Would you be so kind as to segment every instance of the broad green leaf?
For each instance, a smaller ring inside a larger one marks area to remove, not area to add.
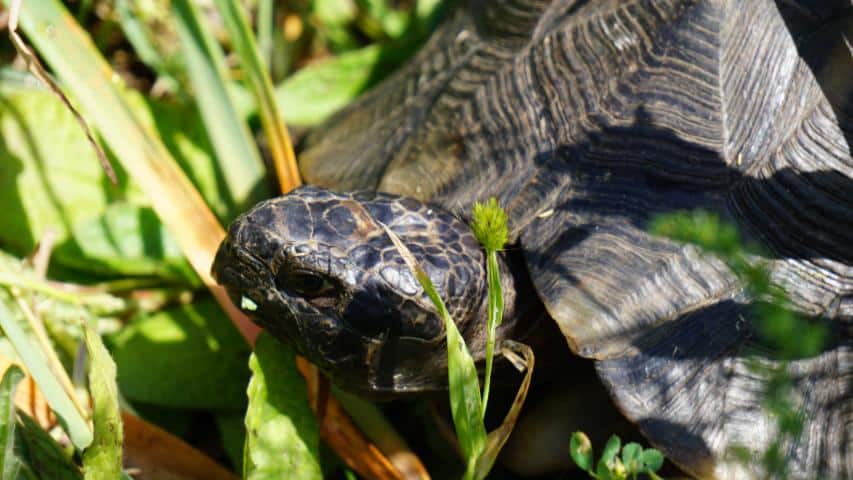
[[[0,418],[0,443],[3,447],[3,453],[0,459],[0,480],[16,480],[21,466],[20,461],[15,454],[15,429],[16,423],[15,392],[17,385],[24,377],[24,373],[17,365],[11,364],[4,373],[0,385]]]
[[[276,100],[282,107],[282,112],[286,121],[291,125],[310,126],[317,125],[333,113],[349,103],[374,83],[371,72],[379,70],[383,51],[380,45],[372,45],[358,50],[341,54],[331,59],[307,66],[291,76],[276,88]]]
[[[44,0],[37,2],[24,2],[19,23],[42,57],[46,59],[71,96],[79,102],[82,114],[87,117],[127,172],[140,187],[160,218],[174,236],[184,254],[198,275],[220,301],[230,307],[223,290],[215,284],[210,274],[210,265],[219,242],[225,234],[221,226],[158,136],[142,123],[127,101],[127,89],[98,50],[94,48],[88,35],[57,0]]]
[[[51,408],[61,420],[75,446],[80,449],[87,447],[92,441],[93,435],[87,422],[70,397],[53,371],[34,336],[17,310],[9,307],[10,298],[4,289],[0,288],[0,326],[6,336],[11,342],[27,370],[35,381]]]
[[[601,462],[607,465],[611,465],[616,457],[620,449],[621,445],[621,441],[618,436],[612,435],[608,440],[604,448],[600,461]]]
[[[319,463],[319,435],[315,417],[308,404],[304,381],[296,369],[295,354],[289,346],[279,342],[265,332],[259,336],[249,363],[252,374],[248,389],[249,403],[245,421],[247,436],[243,478],[250,480],[269,480],[285,478],[296,478],[304,480],[322,479],[322,474]]]
[[[577,466],[583,470],[589,472],[593,471],[592,470],[594,459],[594,455],[591,443],[585,433],[578,431],[572,434],[570,441],[570,453],[571,457]]]
[[[123,202],[109,204],[103,214],[79,223],[72,227],[72,236],[55,249],[55,258],[76,269],[106,275],[141,276],[153,276],[185,284],[197,283],[198,279],[190,266],[183,257],[177,245],[157,217],[152,209]]]
[[[643,451],[641,456],[641,460],[644,465],[647,472],[655,472],[661,468],[664,462],[664,458],[661,452],[655,449],[647,449]]]
[[[277,86],[275,96],[285,119],[290,125],[312,126],[321,122],[335,112],[348,104],[364,91],[378,83],[411,57],[424,41],[443,12],[441,0],[422,0],[417,2],[413,21],[399,38],[386,44],[374,44],[360,49],[342,53],[330,59],[306,66]]]
[[[65,452],[61,446],[28,415],[19,411],[18,414],[19,424],[16,430],[16,439],[18,446],[18,453],[27,472],[26,478],[31,478],[57,480],[83,480],[83,475],[70,458],[72,452]]]
[[[203,298],[188,305],[167,309],[146,317],[138,317],[112,338],[114,358],[117,364],[119,385],[124,396],[137,401],[171,407],[225,409],[242,409],[245,404],[245,388],[249,373],[244,362],[250,350],[224,314],[210,298]]]
[[[139,190],[119,169],[120,188],[110,187],[91,148],[72,116],[59,101],[43,90],[12,85],[8,83],[0,86],[0,170],[9,173],[0,176],[0,200],[6,209],[0,220],[0,242],[19,254],[29,253],[48,230],[56,231],[60,245],[53,257],[55,264],[78,272],[101,275],[155,275],[172,280],[197,279],[187,273],[187,265],[157,219],[140,211],[139,228],[129,228],[126,210],[148,204]],[[221,182],[210,166],[209,146],[197,115],[190,109],[160,102],[146,103],[139,95],[128,95],[129,104],[149,127],[160,131],[185,168],[191,171],[194,182],[212,199],[215,206]],[[141,259],[136,252],[122,250],[129,245],[142,243],[148,248],[163,248],[163,254],[154,253]],[[110,203],[120,198],[124,201],[111,212]],[[42,128],[43,122],[50,122],[51,129]],[[117,231],[110,231],[115,225],[123,228]],[[152,243],[152,235],[162,237]]]
[[[643,451],[642,447],[638,443],[630,442],[623,447],[622,452],[622,462],[627,470],[628,473],[638,473],[643,470],[643,466],[641,462],[641,455]]]
[[[91,146],[72,115],[60,101],[44,90],[13,87],[0,86],[0,195],[3,213],[0,217],[0,242],[17,254],[29,253],[50,228],[57,232],[59,242],[66,238],[74,225],[103,213],[109,201],[116,196],[129,193],[124,186],[118,189],[110,187]]]
[[[89,354],[88,381],[93,407],[94,441],[83,453],[83,467],[86,480],[92,480],[117,478],[121,475],[123,433],[116,381],[116,366],[102,342],[101,338],[85,320],[83,326],[85,343]]]

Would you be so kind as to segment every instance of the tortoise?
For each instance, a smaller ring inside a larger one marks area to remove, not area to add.
[[[596,372],[618,408],[650,442],[685,471],[699,478],[748,478],[759,473],[732,460],[727,447],[738,444],[760,453],[776,435],[775,423],[761,407],[762,378],[748,368],[749,358],[768,356],[747,315],[753,300],[722,262],[692,247],[647,233],[650,221],[662,213],[700,208],[718,213],[763,247],[773,280],[788,289],[793,309],[829,324],[832,335],[820,355],[792,360],[787,368],[805,425],[799,440],[783,445],[792,478],[853,479],[853,157],[853,53],[853,10],[848,0],[729,1],[623,0],[503,0],[460,2],[412,61],[309,136],[300,155],[300,169],[309,186],[260,204],[234,221],[218,252],[212,271],[234,299],[251,299],[247,313],[272,334],[287,339],[345,390],[394,396],[441,388],[446,380],[443,325],[379,224],[385,224],[401,238],[432,278],[476,359],[484,357],[485,260],[466,222],[473,202],[493,196],[508,210],[511,242],[500,261],[508,308],[498,337],[522,339],[536,345],[556,336],[578,356],[594,360]],[[562,335],[541,334],[556,325]]]

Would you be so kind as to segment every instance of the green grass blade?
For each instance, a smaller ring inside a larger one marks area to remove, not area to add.
[[[260,54],[267,71],[270,71],[272,62],[273,36],[274,18],[274,4],[273,0],[258,0],[257,28],[257,42]]]
[[[7,305],[7,296],[3,295],[0,299],[0,326],[35,381],[51,408],[62,421],[72,441],[77,448],[82,449],[92,443],[93,435],[86,419],[82,417],[73,402],[49,367],[47,361],[32,334],[27,332],[22,326],[22,321]]]
[[[83,463],[85,478],[93,480],[119,478],[121,474],[123,433],[116,381],[116,366],[97,332],[84,319],[83,324],[84,338],[89,354],[88,378],[93,407],[94,441],[83,453]]]
[[[216,0],[215,2],[228,32],[232,43],[259,109],[262,124],[270,149],[282,192],[290,191],[301,183],[292,144],[275,99],[271,81],[262,61],[253,35],[241,6],[236,0]]]
[[[229,96],[226,86],[226,72],[224,55],[211,34],[203,28],[194,2],[187,0],[175,0],[170,3],[185,59],[190,81],[195,92],[195,97],[211,142],[216,153],[217,159],[231,198],[225,200],[232,214],[245,208],[256,200],[251,194],[258,184],[262,182],[265,173],[262,160],[248,127]]]
[[[437,312],[444,322],[447,336],[449,390],[452,416],[461,448],[468,464],[466,478],[471,478],[478,459],[486,446],[486,433],[482,418],[482,406],[479,388],[479,381],[475,364],[463,339],[439,295],[436,291],[429,277],[397,235],[386,226],[382,225],[388,235],[412,272],[436,308]]]
[[[3,447],[3,454],[0,460],[0,480],[16,480],[21,464],[14,451],[15,441],[16,411],[14,399],[16,386],[24,377],[23,371],[17,366],[12,363],[6,370],[0,382],[0,426],[0,443]]]

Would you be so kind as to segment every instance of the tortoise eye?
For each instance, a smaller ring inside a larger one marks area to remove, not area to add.
[[[312,273],[301,271],[288,272],[282,276],[281,287],[294,292],[309,299],[324,296],[328,296],[334,291],[334,285],[328,280],[322,277]]]

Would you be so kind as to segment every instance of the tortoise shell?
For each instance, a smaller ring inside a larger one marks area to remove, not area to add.
[[[695,249],[647,233],[651,219],[670,211],[701,208],[719,213],[765,248],[773,279],[786,288],[797,311],[824,318],[832,327],[832,337],[821,355],[790,362],[789,370],[805,425],[799,441],[783,445],[793,478],[853,478],[853,188],[853,93],[853,17],[850,1],[788,1],[662,0],[636,1],[502,0],[468,2],[456,8],[413,61],[311,135],[299,164],[307,182],[339,190],[373,189],[415,197],[457,212],[469,211],[473,202],[495,195],[509,212],[512,242],[519,244],[538,296],[576,354],[596,360],[598,374],[622,412],[668,457],[698,477],[741,478],[748,473],[726,453],[729,446],[744,445],[759,452],[775,438],[775,422],[762,408],[762,378],[747,367],[750,358],[766,354],[745,317],[750,301],[725,265]]]

